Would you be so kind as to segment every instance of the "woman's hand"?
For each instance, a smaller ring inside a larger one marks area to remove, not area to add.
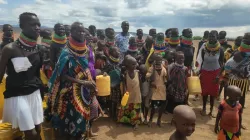
[[[96,90],[96,85],[94,81],[81,81],[81,84],[86,88],[93,89],[91,90]]]
[[[219,83],[219,81],[220,77],[218,76],[217,75],[214,81],[215,84]]]

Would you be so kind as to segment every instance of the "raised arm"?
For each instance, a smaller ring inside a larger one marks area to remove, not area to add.
[[[12,44],[10,44],[6,46],[2,49],[2,54],[0,58],[0,82],[1,84],[4,74],[5,74],[8,61],[11,57],[12,56],[12,52],[14,51],[12,47]]]

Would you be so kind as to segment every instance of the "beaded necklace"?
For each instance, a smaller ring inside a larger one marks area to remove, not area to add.
[[[192,40],[194,40],[192,38],[188,38],[184,36],[182,36],[181,44],[182,43],[185,45],[192,45],[193,44]]]
[[[208,54],[213,56],[218,53],[221,47],[220,43],[217,41],[218,42],[214,44],[210,44],[209,41],[205,44],[205,52]]]
[[[105,40],[105,44],[108,46],[114,46],[115,44],[115,40],[113,39],[106,38]]]
[[[41,41],[41,44],[47,47],[50,47],[52,41],[49,39],[44,39],[44,37]]]
[[[142,47],[145,43],[144,39],[137,39],[139,38],[136,39],[137,45],[138,47]]]
[[[52,41],[59,44],[66,44],[67,40],[67,36],[66,35],[62,36],[60,36],[55,33],[54,34],[52,38]]]
[[[166,36],[165,41],[166,42],[168,43],[170,39],[171,38],[167,38]]]
[[[176,45],[180,44],[180,40],[179,37],[172,37],[170,38],[168,43],[171,45]]]
[[[138,50],[137,46],[131,46],[131,44],[128,48],[128,49],[130,52],[134,52],[138,51]]]
[[[31,39],[27,37],[26,37],[22,32],[16,42],[19,48],[23,49],[25,51],[29,52],[33,52],[37,50],[37,41],[33,39]]]
[[[121,60],[118,58],[116,58],[110,55],[109,56],[110,60],[116,63],[117,63]]]
[[[85,57],[87,52],[88,52],[88,48],[86,44],[86,40],[82,43],[80,43],[76,41],[71,37],[69,37],[69,42],[67,44],[68,47],[70,52],[75,55],[81,57]]]
[[[11,37],[4,36],[3,34],[2,41],[8,43],[14,42],[14,36],[13,33]]]
[[[242,42],[239,48],[239,51],[242,52],[250,52],[250,45],[248,45]]]

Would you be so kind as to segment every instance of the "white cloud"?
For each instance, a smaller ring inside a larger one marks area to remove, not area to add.
[[[135,32],[137,28],[143,28],[145,33],[148,33],[148,30],[158,22],[166,22],[166,26],[159,25],[155,27],[158,31],[165,32],[166,28],[168,28],[167,23],[175,23],[179,21],[178,18],[183,18],[179,16],[202,16],[208,20],[213,19],[213,15],[209,13],[205,13],[199,12],[205,10],[214,10],[222,11],[221,9],[226,8],[224,7],[235,9],[243,9],[250,5],[250,0],[156,0],[136,0],[136,2],[133,0],[77,0],[70,0],[67,4],[60,0],[33,0],[36,2],[33,4],[23,4],[13,9],[8,9],[7,12],[10,15],[6,18],[3,14],[0,13],[0,20],[6,22],[14,22],[18,23],[18,16],[23,12],[32,12],[36,13],[39,17],[43,26],[48,26],[53,27],[54,23],[61,22],[65,24],[70,24],[75,21],[83,22],[85,26],[92,24],[97,26],[97,28],[113,27],[116,31],[120,31],[120,25],[123,20],[129,20],[131,26],[129,30]],[[228,35],[235,36],[249,30],[249,26],[243,26],[239,27],[226,27],[221,29],[227,29]],[[193,28],[195,35],[202,35],[205,28]],[[241,15],[240,11],[233,14],[236,15]],[[0,0],[0,4],[3,3],[7,3],[6,1]],[[150,18],[154,18],[155,17],[160,17],[157,19],[153,19],[151,22]],[[188,27],[188,19],[182,24],[187,24]],[[138,20],[137,18],[142,18],[147,21]],[[173,17],[178,19],[165,18],[168,17]]]
[[[0,4],[7,4],[9,3],[5,0],[0,0]]]

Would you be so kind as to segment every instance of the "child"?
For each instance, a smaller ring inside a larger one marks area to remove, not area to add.
[[[237,101],[240,99],[241,95],[241,91],[238,87],[234,86],[228,86],[225,91],[227,93],[228,99],[223,100],[220,105],[216,120],[215,129],[215,133],[217,133],[219,132],[218,136],[218,140],[240,140],[241,131],[242,117],[242,107],[240,103]],[[219,121],[220,123],[220,129],[219,126]]]
[[[169,139],[170,140],[187,140],[186,136],[191,136],[195,129],[196,116],[194,112],[189,106],[185,105],[179,105],[174,109],[173,118],[172,124],[173,122],[176,128],[176,131],[173,133]]]
[[[144,124],[147,124],[147,120],[149,119],[147,119],[149,108],[149,106],[152,94],[149,93],[152,93],[148,90],[150,90],[149,87],[150,89],[149,85],[150,86],[149,80],[146,79],[147,69],[145,65],[140,65],[139,69],[141,73],[140,76],[141,86],[140,84],[142,96],[142,110],[144,117]]]
[[[151,76],[153,76],[153,80],[151,83],[152,94],[151,103],[152,110],[151,111],[150,119],[148,125],[150,128],[152,124],[152,120],[155,113],[155,109],[159,107],[159,113],[157,123],[158,126],[161,127],[161,118],[164,110],[166,106],[166,88],[165,83],[167,79],[167,72],[165,68],[162,63],[162,56],[159,54],[154,57],[155,60],[152,66],[150,67],[146,76],[147,79],[151,78],[152,80]]]
[[[109,48],[115,46],[115,32],[113,28],[106,28],[105,31],[105,37],[106,35],[105,41],[105,45],[106,45],[104,49],[104,53],[107,57],[108,56],[109,50]]]
[[[130,37],[129,42],[129,46],[127,51],[125,55],[126,57],[126,55],[130,55],[136,59],[138,63],[141,57],[138,50],[137,45],[137,43],[135,37]]]
[[[116,47],[112,47],[110,48],[109,49],[109,55],[105,65],[103,69],[102,68],[102,72],[105,72],[110,76],[111,80],[111,91],[110,100],[108,100],[109,104],[110,111],[110,115],[116,122],[117,116],[117,108],[120,106],[121,98],[120,81],[121,83],[121,69],[119,66],[119,58],[120,54],[118,48]]]
[[[128,123],[133,125],[134,126],[134,130],[137,130],[141,120],[141,95],[139,77],[139,73],[136,69],[137,65],[136,59],[133,57],[129,55],[128,55],[124,58],[126,69],[126,70],[124,78],[124,86],[125,90],[123,91],[128,91],[129,93],[129,98],[126,106],[122,106],[119,112],[118,117],[118,122],[123,123]]]
[[[177,51],[175,57],[175,63],[172,63],[168,68],[168,73],[169,77],[168,82],[168,89],[167,87],[168,93],[168,97],[167,110],[169,113],[173,113],[174,108],[179,105],[183,105],[187,104],[185,103],[187,96],[187,81],[188,71],[187,67],[184,66],[184,53],[180,51]]]
[[[138,29],[137,32],[137,40],[136,38],[137,46],[140,53],[145,44],[145,42],[143,38],[143,30],[142,29]]]
[[[150,51],[153,45],[153,38],[151,36],[147,36],[146,40],[144,41],[146,42],[143,48],[142,47],[141,55],[142,53],[141,64],[145,64],[148,56],[150,53]]]

